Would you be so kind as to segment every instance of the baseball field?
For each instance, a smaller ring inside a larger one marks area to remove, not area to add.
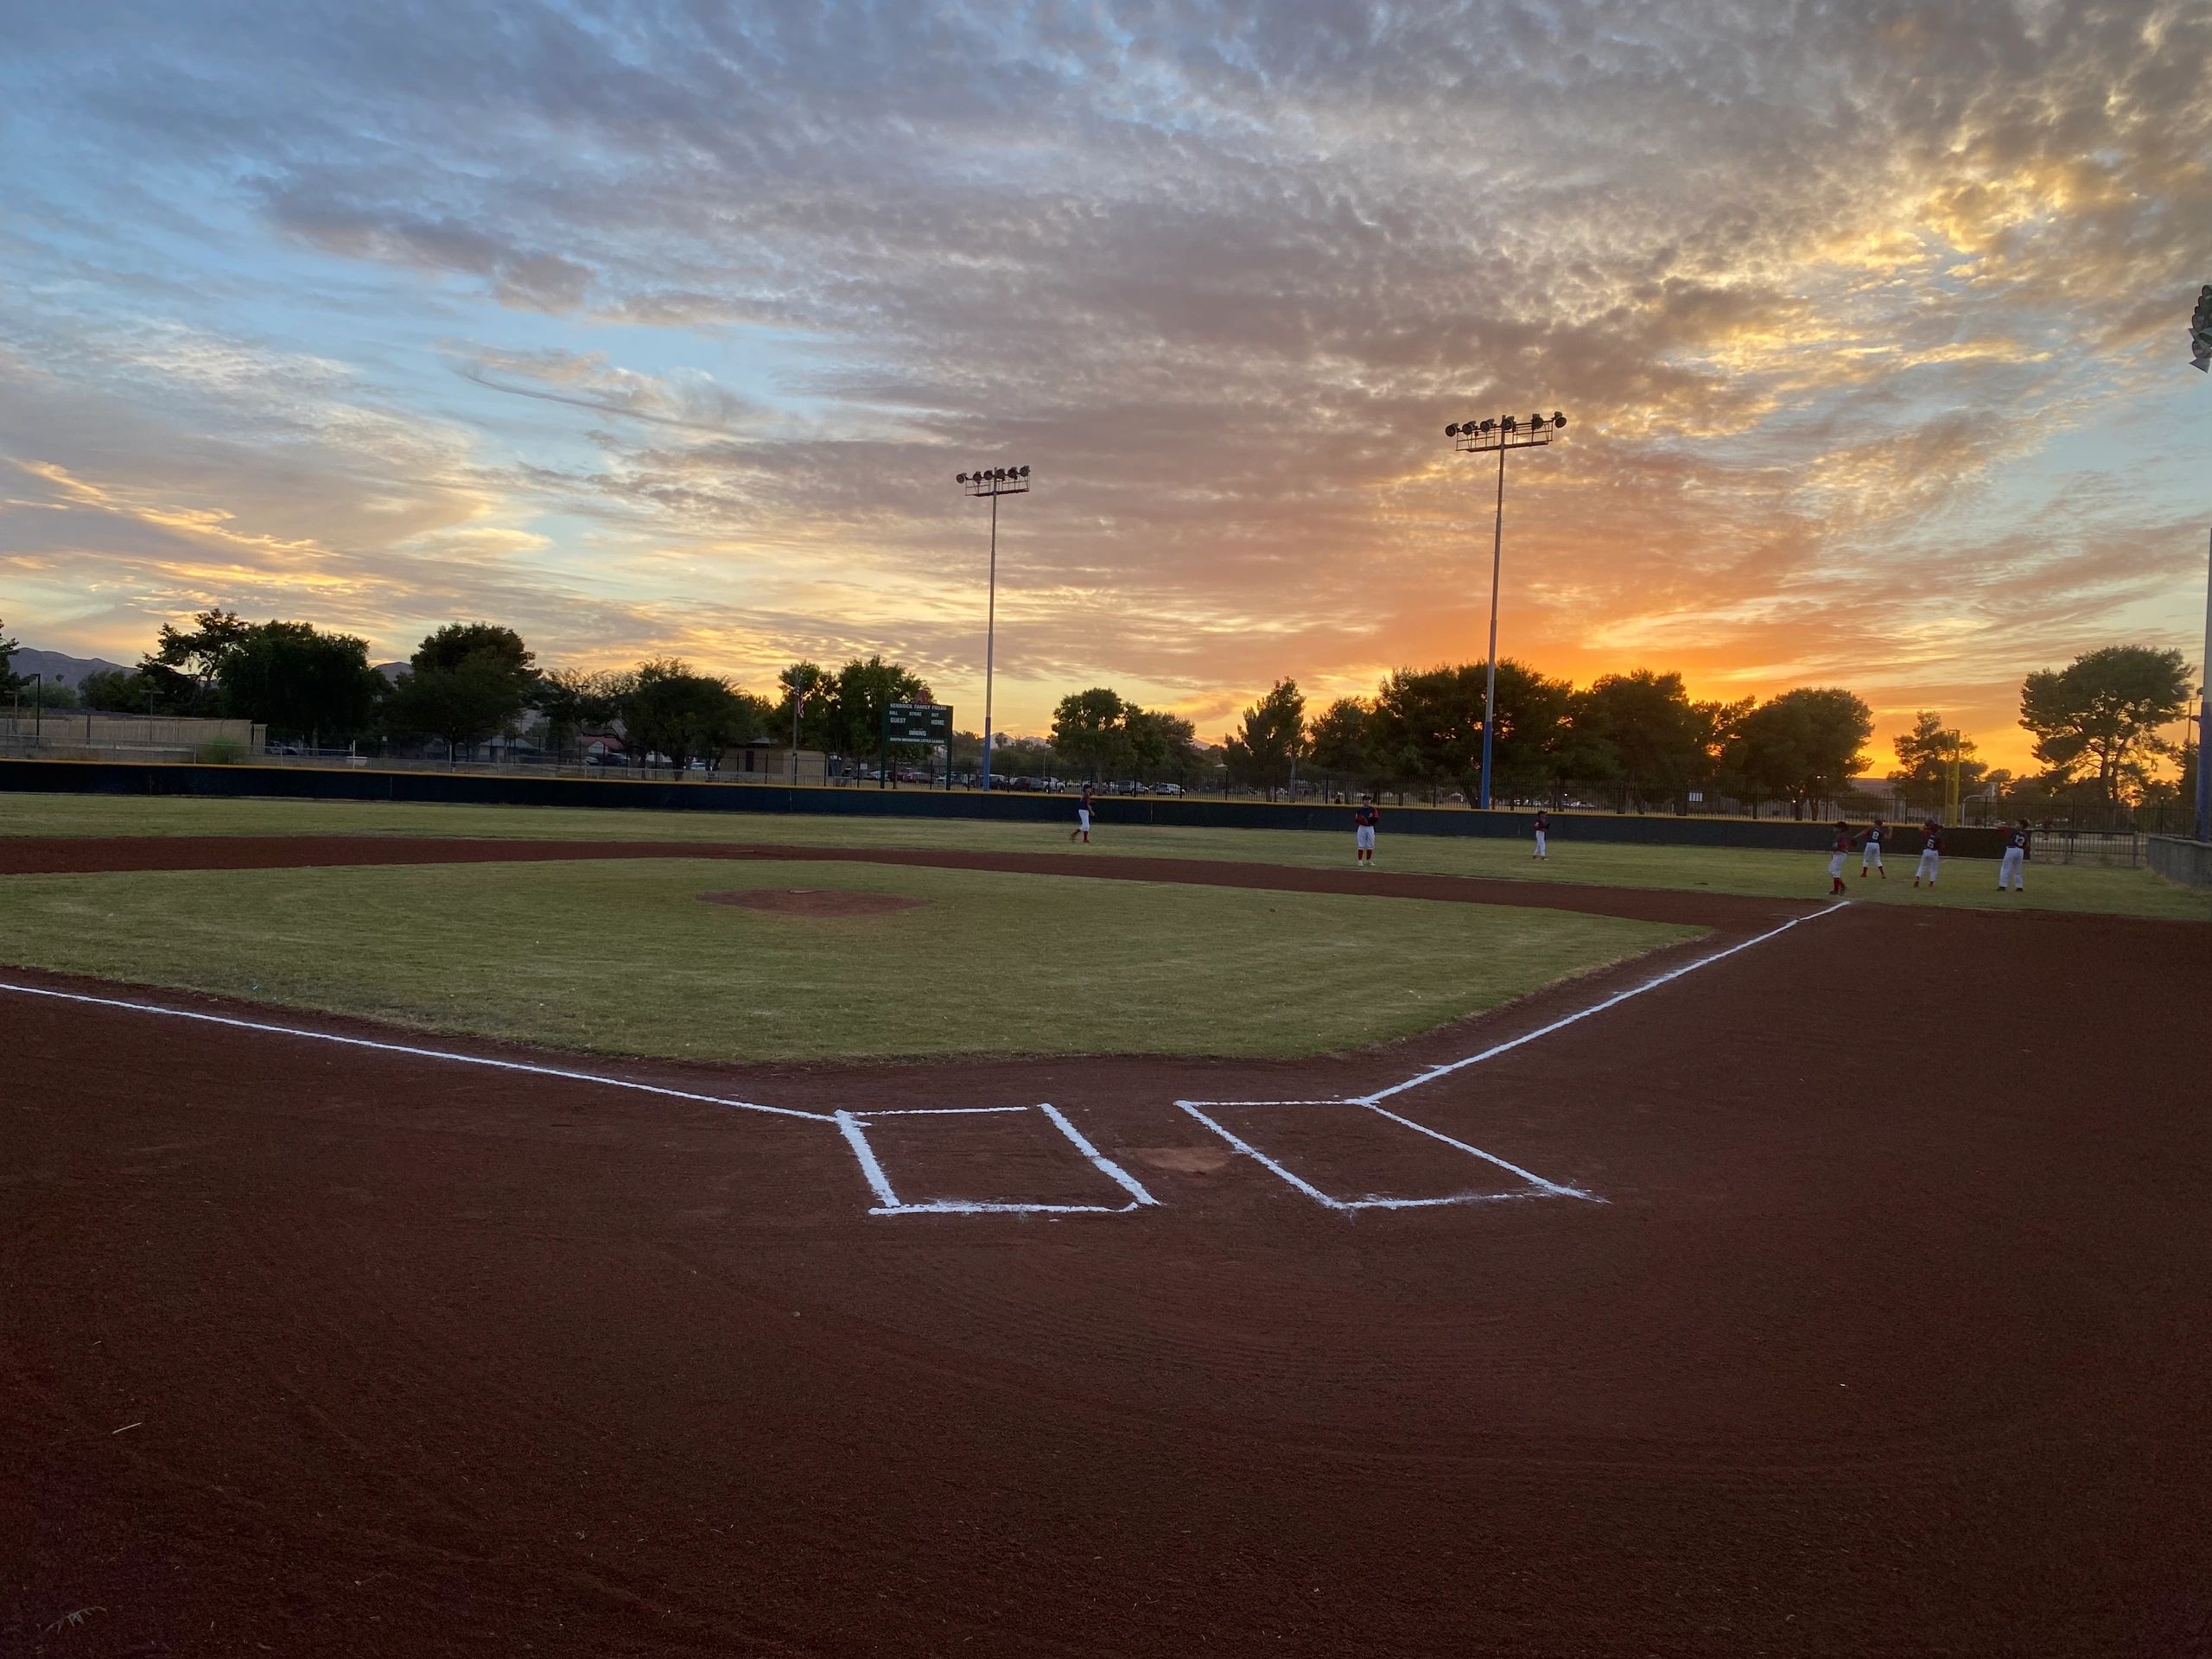
[[[2035,867],[2017,899],[1969,860],[1916,893],[1905,857],[1830,904],[1824,855],[1574,845],[1566,823],[1541,868],[1519,844],[1389,836],[1371,872],[1336,836],[1102,827],[1088,848],[1049,826],[0,796],[0,1651],[318,1654],[2174,1654],[2212,1642],[2212,1240],[2202,1194],[2212,1144],[2199,1076],[2212,951],[2205,901],[2138,871]]]

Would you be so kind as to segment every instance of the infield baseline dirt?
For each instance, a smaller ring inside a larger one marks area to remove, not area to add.
[[[1601,1198],[1330,1212],[1213,1137],[1173,1103],[1373,1090],[1396,1055],[1281,1067],[1119,1062],[728,1071],[623,1070],[820,1111],[1052,1103],[1160,1202],[1120,1214],[877,1216],[849,1148],[821,1123],[86,1005],[2,995],[0,1650],[38,1653],[556,1654],[2191,1654],[2212,1646],[2209,1127],[2195,1077],[2212,955],[2203,928],[2099,918],[1853,908],[1794,930],[1392,1101],[1411,1118]],[[1242,1109],[1238,1131],[1332,1192],[1457,1173],[1463,1155],[1339,1106]],[[1042,1178],[1087,1196],[1092,1174],[1025,1114],[874,1121],[885,1159],[918,1183]],[[1510,1038],[1589,1002],[1600,988],[1573,985],[1496,1016],[1484,1034]]]

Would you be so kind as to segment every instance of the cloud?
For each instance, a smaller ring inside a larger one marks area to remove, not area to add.
[[[651,423],[715,434],[728,433],[759,423],[764,413],[762,407],[697,373],[672,378],[647,375],[613,365],[603,353],[580,353],[563,351],[514,352],[485,349],[456,365],[456,373],[489,389]]]
[[[83,568],[161,593],[139,538],[216,545],[275,603],[323,603],[302,571],[346,570],[353,613],[400,633],[441,599],[535,605],[564,651],[682,648],[755,678],[799,651],[899,650],[974,700],[981,528],[949,474],[971,461],[1027,461],[1039,486],[1004,523],[1000,658],[1033,725],[1058,690],[1098,680],[1211,715],[1282,673],[1344,690],[1389,667],[1472,655],[1486,624],[1489,474],[1446,453],[1445,421],[1541,406],[1571,411],[1567,442],[1510,467],[1504,622],[1514,652],[1581,677],[1655,659],[1714,688],[1766,690],[1800,677],[1966,687],[1993,709],[2024,669],[2131,629],[2187,639],[2179,488],[2075,489],[2068,454],[2170,480],[2204,428],[2140,434],[2141,462],[2098,446],[2171,368],[2186,297],[2212,268],[2212,14],[2183,0],[1905,0],[1881,8],[1748,8],[1707,0],[1637,13],[1518,0],[1404,8],[1233,8],[1192,0],[1008,9],[934,5],[349,8],[314,0],[277,12],[194,1],[19,34],[13,131],[35,124],[61,160],[0,265],[41,276],[0,396],[0,453],[57,467],[123,505],[17,509],[75,521]],[[219,286],[203,304],[173,272],[184,246]]]

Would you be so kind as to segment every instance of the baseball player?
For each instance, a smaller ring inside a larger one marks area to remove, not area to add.
[[[1880,873],[1883,880],[1886,880],[1886,872],[1883,862],[1882,842],[1885,831],[1882,819],[1876,817],[1860,838],[1862,844],[1860,878],[1864,879],[1870,868]]]
[[[1913,881],[1914,887],[1917,888],[1924,878],[1929,887],[1933,888],[1936,884],[1942,849],[1941,829],[1936,821],[1930,820],[1924,825],[1923,843]]]
[[[1356,862],[1363,868],[1372,867],[1376,830],[1379,823],[1379,811],[1371,796],[1363,796],[1353,816],[1355,828]]]
[[[1535,816],[1534,824],[1535,859],[1541,861],[1548,859],[1547,849],[1548,823],[1547,812],[1540,809]]]
[[[1852,836],[1847,822],[1840,819],[1836,823],[1828,870],[1831,879],[1831,895],[1840,895],[1847,892],[1843,876],[1845,864],[1852,842]]]
[[[1071,832],[1071,842],[1079,838],[1084,844],[1090,844],[1093,803],[1093,785],[1086,780],[1079,800],[1077,829]]]
[[[2023,818],[2013,827],[2006,830],[2004,838],[1999,884],[1999,891],[2024,891],[2024,864],[2030,852],[2031,833],[2028,821]]]

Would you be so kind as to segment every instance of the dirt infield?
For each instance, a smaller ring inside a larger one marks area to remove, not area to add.
[[[857,862],[1333,893],[1357,893],[1444,901],[1543,908],[1746,931],[1812,907],[1810,903],[1732,895],[1477,878],[1068,852],[1033,854],[920,849],[725,846],[696,842],[541,841],[474,838],[334,836],[331,836],[0,837],[0,875],[135,870],[259,868],[657,858]]]
[[[1315,1063],[1004,1062],[857,1069],[625,1066],[609,1074],[674,1094],[551,1075],[543,1056],[439,1044],[533,1072],[435,1059],[372,1027],[318,1023],[384,1049],[1,991],[0,1652],[319,1654],[2190,1654],[2212,1650],[2212,1235],[2202,1196],[2212,1141],[2196,1074],[2212,940],[2203,928],[2085,918],[1849,908],[1771,931],[1803,912],[1770,906],[1712,945],[1554,991],[1424,1043]],[[885,1213],[861,1145],[899,1194],[1020,1195],[1078,1212]],[[1329,1209],[1275,1171],[1347,1200],[1395,1192],[1429,1208]],[[147,1001],[245,1021],[269,1016],[168,994]],[[0,971],[8,982],[116,998],[114,990]]]

